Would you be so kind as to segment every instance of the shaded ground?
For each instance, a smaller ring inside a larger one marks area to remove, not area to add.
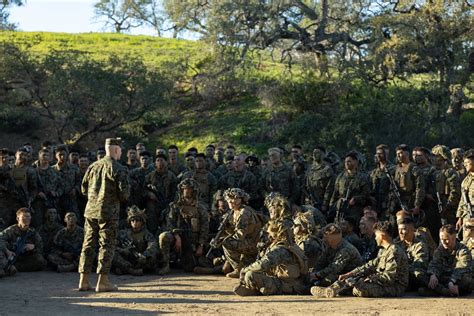
[[[114,314],[181,314],[185,313],[204,314],[314,314],[322,313],[329,314],[419,314],[471,314],[474,310],[474,296],[462,298],[422,298],[411,296],[394,299],[365,299],[349,297],[340,297],[332,299],[314,299],[310,296],[237,297],[231,291],[232,287],[237,284],[236,280],[218,276],[206,276],[187,274],[175,274],[164,277],[154,275],[141,277],[121,276],[113,276],[113,280],[119,285],[120,292],[108,293],[78,292],[74,290],[77,285],[78,273],[59,274],[52,272],[41,272],[37,273],[20,273],[13,277],[0,279],[0,315],[24,314],[35,315],[61,315],[102,313],[107,315]]]

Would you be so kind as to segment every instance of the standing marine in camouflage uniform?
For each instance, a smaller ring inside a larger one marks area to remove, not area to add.
[[[214,194],[217,189],[217,180],[211,172],[206,169],[205,155],[201,153],[196,155],[195,162],[195,166],[194,170],[185,173],[178,179],[181,180],[191,178],[195,180],[199,185],[199,195],[200,201],[206,204],[208,209],[212,203],[212,198]]]
[[[119,231],[118,238],[118,245],[114,254],[113,265],[117,274],[122,274],[126,273],[137,276],[143,275],[144,271],[155,272],[157,262],[158,246],[156,239],[152,233],[146,229],[146,219],[145,210],[141,210],[134,206],[128,209],[128,215],[127,220],[129,228]]]
[[[304,198],[307,201],[313,206],[320,209],[325,214],[328,212],[330,200],[334,189],[334,182],[335,178],[333,170],[324,160],[326,153],[325,147],[317,146],[313,151],[313,163],[307,173],[303,192]]]
[[[234,157],[234,169],[228,172],[219,179],[217,183],[217,187],[222,190],[225,190],[231,188],[239,188],[249,194],[250,198],[249,203],[251,206],[255,206],[257,204],[256,201],[258,197],[258,189],[256,177],[249,171],[247,169],[245,165],[245,160],[243,154],[239,154]]]
[[[361,256],[356,248],[342,237],[342,232],[338,225],[334,224],[329,224],[322,230],[324,246],[323,251],[311,274],[311,278],[314,283],[321,286],[328,286],[337,280],[338,275],[350,271],[363,263]]]
[[[11,226],[0,233],[0,238],[4,243],[6,247],[5,252],[8,258],[14,257],[17,250],[18,243],[20,239],[25,238],[24,249],[19,251],[19,254],[14,265],[8,273],[13,275],[16,271],[25,272],[39,271],[45,269],[47,263],[42,254],[43,250],[43,244],[40,236],[34,229],[30,227],[31,219],[31,212],[26,208],[21,208],[16,212],[17,218],[17,224]]]
[[[440,229],[439,235],[440,241],[440,245],[436,250],[428,268],[428,273],[430,276],[428,284],[428,288],[420,288],[418,292],[422,295],[431,295],[454,296],[465,295],[471,293],[472,279],[472,258],[470,250],[463,244],[456,240],[456,231],[454,225],[447,224]]]
[[[215,150],[215,146],[211,144],[210,144],[206,146],[205,152],[206,158],[206,162],[207,166],[205,167],[211,172],[217,168],[217,163],[215,159],[214,158]]]
[[[125,164],[125,165],[130,171],[132,170],[140,167],[140,163],[138,159],[137,158],[137,152],[136,150],[132,148],[127,151],[127,161]]]
[[[75,212],[79,219],[80,216],[77,204],[77,197],[81,191],[81,177],[79,169],[76,165],[69,164],[67,161],[67,147],[64,145],[57,147],[56,154],[57,163],[52,167],[59,175],[62,187],[62,194],[59,198],[57,208],[60,215],[62,218],[68,212]]]
[[[474,150],[470,149],[464,156],[464,166],[466,170],[467,174],[461,185],[461,199],[457,211],[456,216],[458,220],[456,224],[456,228],[458,229],[462,228],[463,222],[470,218],[474,218]]]
[[[257,245],[259,233],[262,226],[261,220],[253,209],[247,206],[249,195],[242,190],[237,188],[233,188],[225,191],[224,195],[232,212],[228,227],[226,231],[227,235],[224,240],[222,245],[226,260],[231,265],[234,270],[225,276],[238,279],[241,269],[254,261],[257,255]]]
[[[182,268],[187,272],[191,272],[198,264],[199,259],[203,257],[204,247],[208,242],[209,222],[209,212],[206,204],[201,202],[199,198],[199,184],[190,177],[181,181],[178,187],[178,197],[177,201],[170,203],[169,207],[166,213],[166,222],[165,231],[159,235],[159,246],[162,254],[163,266],[158,273],[161,274],[167,274],[170,270],[170,259],[171,252],[178,257],[176,261],[180,261]]]
[[[148,151],[144,151],[139,154],[140,158],[140,167],[133,170],[129,172],[130,185],[131,189],[130,193],[130,197],[128,201],[128,205],[131,206],[136,205],[141,209],[146,208],[146,194],[147,192],[145,184],[145,180],[147,175],[154,170],[153,164],[150,163],[151,159],[151,155]]]
[[[178,149],[176,145],[170,145],[168,148],[168,169],[173,172],[176,177],[180,176],[179,175],[187,170],[185,166],[181,164],[178,158],[179,153]]]
[[[9,153],[8,149],[0,149],[0,221],[4,223],[0,227],[0,231],[7,227],[11,225],[15,222],[15,211],[22,206],[22,201],[21,203],[20,197],[17,191],[16,192],[15,182],[12,175],[12,169],[8,163]]]
[[[380,219],[385,220],[389,218],[389,198],[391,187],[389,179],[387,176],[387,171],[393,178],[395,171],[395,166],[388,161],[389,157],[389,149],[387,145],[382,144],[377,146],[375,155],[376,167],[370,172],[371,192],[371,197],[373,200],[373,204]]]
[[[22,147],[23,148],[18,149],[15,155],[15,162],[13,167],[11,171],[15,183],[16,189],[21,201],[22,206],[28,206],[36,197],[38,193],[38,176],[36,170],[32,168],[27,165],[27,157],[28,153],[26,149]]]
[[[163,224],[164,217],[162,213],[168,206],[172,202],[176,199],[177,179],[173,172],[169,171],[167,165],[167,160],[166,156],[160,154],[156,156],[155,165],[155,170],[148,174],[145,179],[145,184],[148,196],[147,201],[147,224],[148,230],[155,235]]]
[[[272,192],[278,192],[288,199],[292,203],[298,203],[300,198],[300,187],[295,174],[292,168],[283,163],[281,159],[281,150],[278,148],[272,148],[268,150],[271,163],[271,166],[263,172],[260,187],[262,191],[262,196],[266,196]]]
[[[130,188],[128,178],[128,170],[118,162],[121,156],[121,138],[108,138],[105,145],[106,155],[105,157],[93,163],[89,168],[82,182],[82,193],[88,197],[88,200],[84,215],[85,220],[84,235],[84,240],[79,265],[79,271],[80,275],[79,288],[80,291],[87,291],[92,289],[89,284],[88,280],[88,276],[92,271],[92,267],[95,255],[95,249],[99,243],[98,261],[97,272],[99,276],[95,291],[98,292],[113,291],[118,289],[115,285],[111,284],[108,277],[114,255],[118,226],[120,207],[120,202],[126,201],[130,193]]]
[[[340,216],[353,218],[356,223],[358,223],[362,214],[363,207],[367,204],[370,194],[370,183],[367,175],[359,170],[358,159],[357,153],[353,152],[349,152],[345,157],[344,164],[346,169],[336,177],[334,190],[331,198],[330,205],[334,210],[338,209],[340,212]],[[341,209],[344,203],[348,203],[348,206],[346,210]]]
[[[234,293],[241,296],[260,295],[296,294],[301,292],[305,289],[304,282],[308,272],[307,258],[302,250],[293,242],[291,229],[281,222],[277,221],[271,220],[267,228],[271,243],[265,251],[264,256],[241,270],[240,279],[241,284],[234,288]]]
[[[422,286],[426,286],[428,279],[427,271],[430,258],[430,253],[428,245],[422,238],[416,234],[415,225],[412,217],[407,217],[397,221],[399,238],[398,236],[394,242],[404,249],[406,254],[407,254],[409,266],[409,284],[408,288],[411,290],[416,290]]]
[[[58,272],[70,272],[77,271],[79,263],[79,259],[84,238],[84,229],[76,224],[78,220],[76,214],[72,212],[68,212],[65,216],[64,221],[67,227],[63,227],[56,235],[54,239],[54,246],[52,252],[47,256],[47,260],[55,267]]]
[[[408,285],[409,273],[408,259],[403,249],[392,241],[392,236],[389,221],[377,222],[374,227],[377,243],[381,250],[376,258],[359,267],[358,267],[347,273],[340,275],[337,281],[328,288],[316,287],[311,288],[311,293],[317,297],[333,297],[337,295],[341,292],[352,288],[352,295],[362,297],[394,297],[403,295],[404,292]]]
[[[455,224],[456,220],[456,212],[461,196],[460,190],[461,186],[460,177],[454,168],[450,167],[451,154],[448,148],[442,145],[438,145],[432,148],[432,152],[434,156],[434,165],[436,169],[435,174],[436,197],[436,202],[441,204],[442,211],[441,216],[441,221],[443,225],[448,224]],[[441,201],[437,201],[439,197]]]
[[[464,150],[461,148],[455,148],[450,150],[452,157],[452,165],[459,175],[461,182],[466,177],[467,173],[465,168],[463,164],[463,158],[465,154]]]
[[[470,250],[472,259],[471,264],[471,270],[474,274],[474,218],[472,218],[465,221],[463,229],[464,231],[464,237],[463,244]],[[474,283],[471,287],[471,290],[474,290]]]
[[[303,251],[307,258],[308,262],[308,267],[312,268],[314,267],[322,252],[323,247],[322,242],[316,235],[318,232],[311,212],[300,212],[295,215],[293,229],[294,236],[296,245]]]

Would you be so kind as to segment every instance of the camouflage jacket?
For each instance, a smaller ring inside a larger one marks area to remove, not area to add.
[[[148,190],[156,194],[158,199],[164,199],[167,204],[175,200],[176,196],[177,186],[177,179],[173,172],[168,170],[163,173],[161,173],[156,170],[149,173],[145,178],[145,185]]]
[[[68,231],[67,227],[63,227],[60,231],[58,231],[54,238],[54,245],[53,252],[59,255],[63,253],[63,252],[67,252],[71,253],[76,256],[79,256],[81,251],[84,237],[84,231],[82,227],[76,226],[76,229],[73,231]]]
[[[319,207],[324,206],[328,209],[334,186],[334,179],[335,181],[334,173],[331,167],[325,164],[313,164],[307,172],[304,186],[305,190],[305,194],[311,195],[308,198],[316,203]]]
[[[471,258],[474,258],[474,238],[469,238],[462,243],[468,248],[471,253]],[[473,272],[474,274],[474,259],[472,259],[471,264],[471,272]]]
[[[471,210],[474,214],[474,173],[470,172],[463,181],[461,185],[461,192],[462,196],[459,205],[458,205],[456,217],[461,218],[469,218],[470,216],[469,214]]]
[[[48,166],[48,168],[44,169],[37,167],[37,172],[39,177],[40,191],[48,194],[52,192],[56,192],[60,197],[63,192],[63,185],[61,179],[59,175],[52,167]]]
[[[74,188],[78,194],[81,188],[81,177],[79,168],[75,165],[67,163],[61,167],[57,164],[52,167],[58,174],[61,180],[62,190],[62,194],[69,194]]]
[[[144,228],[139,232],[135,233],[131,228],[127,228],[119,231],[117,238],[118,242],[117,244],[119,248],[126,249],[123,243],[127,239],[133,243],[137,252],[144,255],[146,257],[155,257],[158,253],[158,243],[156,239],[151,232]]]
[[[375,167],[370,173],[371,192],[371,196],[375,201],[375,209],[382,212],[388,209],[389,205],[389,198],[391,190],[391,186],[390,181],[386,174],[384,169],[380,169],[379,167]],[[386,167],[393,179],[395,171],[395,166],[391,164],[387,164]]]
[[[360,245],[361,245],[359,250],[361,254],[362,258],[364,262],[367,262],[377,257],[377,254],[379,249],[375,240],[375,235],[371,237],[365,236],[365,235],[359,240],[361,241]]]
[[[263,172],[260,187],[262,191],[262,196],[266,196],[272,192],[277,192],[288,198],[290,202],[295,203],[299,202],[300,194],[300,187],[296,176],[294,172],[291,167],[287,166],[286,164],[282,164],[281,166],[277,167],[271,166]]]
[[[371,282],[383,285],[393,286],[394,285],[400,285],[404,287],[408,287],[409,273],[409,268],[408,259],[406,254],[401,247],[393,243],[386,248],[380,249],[377,257],[363,265],[352,270],[355,275],[368,276]]]
[[[5,167],[0,167],[0,197],[3,195],[17,195],[16,189],[15,186],[15,182],[12,176],[12,172],[11,167],[7,166]]]
[[[244,170],[243,172],[231,171],[228,172],[224,175],[218,180],[217,185],[218,189],[222,189],[223,190],[231,188],[239,188],[243,190],[250,195],[250,200],[255,200],[258,196],[258,189],[256,177],[248,170]]]
[[[237,212],[234,211],[229,221],[226,231],[232,238],[243,241],[245,240],[252,244],[257,244],[260,231],[262,224],[255,211],[251,207],[245,206]]]
[[[428,269],[428,274],[435,274],[438,278],[447,277],[454,283],[461,280],[464,274],[470,274],[471,272],[472,260],[471,253],[465,245],[457,241],[453,251],[447,250],[441,245],[435,250],[432,261],[430,263]]]
[[[330,275],[337,275],[348,272],[360,265],[364,263],[363,262],[359,252],[354,246],[347,241],[343,239],[339,245],[336,249],[326,246],[323,251],[319,259],[316,264],[316,273],[318,277],[324,278]]]
[[[422,238],[416,236],[411,244],[409,244],[401,240],[397,237],[394,242],[402,248],[405,252],[407,254],[409,266],[409,272],[416,277],[418,277],[426,274],[430,258],[430,251],[428,246],[426,242]]]
[[[199,185],[199,196],[200,200],[210,206],[212,202],[212,198],[217,189],[217,181],[213,174],[209,170],[203,169],[205,170],[197,170],[189,171],[183,174],[179,179],[180,182],[185,179],[190,178],[194,179]]]
[[[295,235],[295,242],[298,247],[303,251],[307,258],[308,262],[308,268],[314,268],[318,259],[319,259],[323,250],[323,244],[321,240],[315,236],[311,235]]]
[[[301,206],[302,212],[311,212],[312,215],[315,222],[316,227],[318,230],[322,228],[327,225],[327,222],[325,217],[322,213],[321,211],[316,208],[309,205],[303,205]]]
[[[410,163],[407,168],[403,168],[398,164],[395,170],[394,180],[398,187],[402,200],[408,208],[421,207],[425,197],[425,180],[423,174],[419,168],[414,164]],[[395,198],[392,192],[391,197],[391,201],[395,201]]]
[[[353,214],[354,212],[359,213],[362,211],[362,207],[367,203],[370,195],[370,184],[368,176],[364,173],[359,171],[352,175],[350,175],[345,171],[340,173],[336,179],[335,184],[334,190],[332,195],[330,205],[335,208],[339,208],[341,202],[346,196],[349,191],[348,200],[355,199],[355,205],[349,207],[349,214]]]
[[[128,199],[130,192],[130,187],[128,178],[127,169],[118,162],[114,160],[111,157],[107,156],[92,164],[88,169],[82,183],[82,193],[87,196],[88,200],[85,211],[84,217],[93,219],[112,220],[117,220],[119,216],[120,206],[120,202]]]
[[[306,276],[308,272],[307,259],[302,250],[295,245],[288,246],[286,241],[273,244],[268,247],[263,257],[254,262],[244,269],[245,272],[251,271],[254,272],[263,272],[269,276],[276,277],[281,280],[289,282]]]
[[[192,237],[191,243],[195,245],[201,244],[204,245],[208,242],[209,226],[209,219],[208,208],[204,203],[197,201],[191,205],[186,204],[183,200],[179,200],[176,202],[172,202],[169,207],[166,217],[166,230],[172,233],[187,237]]]
[[[11,174],[16,186],[16,190],[20,195],[23,189],[27,195],[26,199],[27,198],[31,199],[35,197],[38,192],[38,175],[35,169],[30,167],[25,166],[21,167],[14,166],[11,170]],[[24,204],[28,201],[23,201]]]
[[[173,172],[176,177],[182,173],[187,171],[187,168],[182,164],[179,161],[175,164],[168,163],[168,169]]]
[[[26,244],[34,244],[35,248],[30,253],[38,253],[43,254],[43,243],[41,238],[39,234],[33,228],[29,228],[23,232],[17,224],[15,224],[5,229],[5,230],[0,233],[0,237],[4,242],[7,249],[11,251],[15,251],[16,244],[19,239],[29,232],[30,236],[26,240]]]
[[[461,185],[460,178],[457,172],[452,168],[445,168],[447,169],[436,170],[434,174],[435,180],[435,189],[440,195],[443,206],[451,213],[455,213],[459,204],[461,197]]]
[[[56,222],[51,223],[47,222],[43,222],[45,223],[39,227],[37,231],[38,233],[41,237],[43,244],[43,249],[45,254],[48,254],[53,249],[54,245],[54,239],[56,235],[63,227],[63,226]]]

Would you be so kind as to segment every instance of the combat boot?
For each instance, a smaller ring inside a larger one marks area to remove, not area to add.
[[[128,271],[129,274],[135,276],[143,276],[143,269],[139,269],[129,268]]]
[[[232,272],[233,269],[231,265],[228,261],[225,261],[223,266],[222,268],[222,272],[225,274],[230,273],[228,272]]]
[[[92,290],[92,288],[89,283],[88,278],[88,274],[86,273],[80,273],[80,278],[78,290],[81,291],[88,291]]]
[[[241,284],[238,284],[233,290],[233,291],[236,295],[243,296],[256,296],[261,295],[261,294],[258,290],[250,289],[245,286]]]
[[[58,265],[57,270],[58,272],[62,273],[67,272],[71,272],[76,270],[77,269],[75,265],[73,264],[66,264],[64,265]]]
[[[158,270],[157,274],[162,275],[170,274],[169,273],[170,271],[170,267],[169,263],[166,263],[163,267]]]
[[[226,274],[226,277],[231,278],[239,278],[240,276],[240,270],[242,269],[238,268],[233,271]]]
[[[118,289],[118,287],[110,282],[108,275],[109,274],[104,273],[100,273],[99,276],[96,287],[95,291],[98,292],[108,292],[117,291]]]

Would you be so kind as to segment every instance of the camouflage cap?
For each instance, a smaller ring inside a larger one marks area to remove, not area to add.
[[[247,203],[249,200],[250,196],[243,190],[239,188],[232,188],[225,190],[224,195],[224,196],[227,201],[231,199],[236,199],[241,198],[244,203]]]
[[[107,138],[105,142],[105,145],[108,146],[113,146],[113,145],[117,146],[121,146],[122,143],[122,139],[120,138]]]
[[[187,178],[183,180],[178,184],[179,191],[185,188],[191,188],[195,190],[199,188],[199,185],[197,181],[191,178]]]
[[[442,157],[443,157],[444,160],[446,160],[450,161],[451,159],[451,153],[448,147],[443,145],[437,145],[433,147],[431,151],[432,151],[433,155],[438,155]]]
[[[276,147],[271,147],[273,148],[269,148],[267,152],[269,153],[267,154],[271,154],[272,152],[276,152],[281,155],[282,154],[282,150],[280,148]]]
[[[133,218],[137,218],[144,223],[146,222],[146,211],[144,210],[139,209],[138,206],[134,205],[127,209],[127,222],[129,222],[130,223]]]

